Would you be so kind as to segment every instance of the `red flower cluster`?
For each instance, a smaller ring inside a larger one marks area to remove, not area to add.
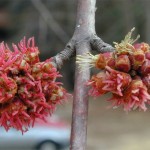
[[[145,111],[147,109],[145,105],[146,104],[150,104],[150,56],[150,48],[148,44],[144,43],[139,43],[132,46],[130,45],[129,51],[120,51],[110,52],[110,54],[99,54],[99,58],[103,57],[104,55],[103,63],[105,66],[99,66],[96,64],[100,64],[101,59],[97,59],[95,66],[100,69],[106,68],[104,70],[104,71],[95,76],[95,74],[89,82],[89,84],[92,87],[89,93],[92,96],[99,96],[105,93],[110,92],[112,93],[112,98],[109,100],[112,101],[112,106],[117,107],[121,105],[124,107],[124,110],[129,111],[133,108],[133,109],[137,108],[141,109]],[[112,62],[113,63],[108,63],[108,62]]]
[[[55,67],[51,59],[49,59],[43,62],[40,62],[39,57],[39,52],[38,47],[35,46],[34,42],[34,38],[30,38],[26,43],[25,37],[18,45],[13,44],[13,51],[11,51],[9,47],[3,43],[5,42],[0,43],[0,125],[4,127],[7,131],[11,127],[15,128],[23,132],[27,131],[29,126],[33,125],[36,118],[45,119],[46,116],[52,113],[55,109],[57,104],[59,104],[66,99],[68,95],[65,89],[62,87],[60,82],[56,82],[56,79],[61,76]]]
[[[133,109],[140,108],[138,109],[146,111],[146,104],[150,104],[150,47],[148,44],[144,43],[133,44],[134,40],[132,38],[131,40],[131,35],[132,31],[127,34],[127,35],[124,40],[120,43],[115,43],[115,47],[116,51],[114,52],[109,52],[101,54],[94,56],[90,54],[91,59],[90,60],[88,55],[88,62],[93,66],[94,66],[99,69],[104,70],[97,74],[98,75],[93,75],[91,79],[88,83],[91,87],[90,92],[89,90],[89,95],[94,96],[99,96],[109,92],[111,92],[113,97],[108,100],[112,102],[113,107],[123,106],[125,111],[129,111]],[[79,64],[81,67],[83,62],[87,62],[84,60],[87,58],[81,58],[84,56],[79,56],[78,59]]]

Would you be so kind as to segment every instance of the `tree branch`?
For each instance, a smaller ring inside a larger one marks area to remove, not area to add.
[[[53,58],[54,63],[55,63],[57,68],[60,69],[65,61],[69,60],[71,57],[75,56],[75,46],[74,48],[75,44],[74,40],[70,40],[67,45],[66,45],[64,50],[59,53],[55,56]]]
[[[72,121],[71,140],[70,142],[71,144],[70,150],[84,150],[86,149],[87,129],[88,109],[88,87],[84,84],[89,80],[90,76],[90,71],[91,70],[87,69],[81,72],[79,68],[78,64],[76,64],[75,77],[75,82],[74,93],[73,102]],[[96,0],[77,0],[78,5],[77,8],[76,28],[73,37],[76,41],[75,45],[76,53],[77,55],[81,55],[85,53],[90,52],[91,48],[90,43],[90,39],[91,35],[95,34],[95,6]]]
[[[87,42],[91,46],[91,50],[95,50],[100,53],[111,52],[115,50],[114,47],[113,47],[109,44],[104,42],[101,38],[96,35],[95,34],[89,37],[78,40],[77,39],[76,35],[75,33],[72,39],[71,39],[65,47],[65,49],[59,53],[57,55],[53,57],[53,61],[54,61],[56,67],[59,69],[62,67],[64,62],[75,56],[76,52],[76,51],[75,47],[80,43]]]
[[[93,50],[95,50],[101,53],[114,51],[115,50],[114,47],[113,47],[109,44],[105,43],[101,38],[96,35],[93,35],[90,41],[92,49]]]
[[[77,55],[81,55],[85,53],[89,52],[93,49],[99,51],[97,52],[102,52],[113,51],[114,49],[112,46],[104,42],[96,35],[95,30],[95,10],[96,10],[95,6],[96,0],[77,0],[78,8],[77,6],[77,11],[76,26],[74,34],[72,38],[68,43],[63,51],[54,56],[53,59],[54,62],[58,68],[61,68],[64,62],[73,56]],[[71,136],[70,145],[71,143],[70,150],[85,150],[86,148],[87,130],[88,108],[88,88],[85,84],[90,78],[90,70],[91,69],[86,69],[81,72],[79,69],[78,63],[77,65],[76,63],[75,78],[74,96],[73,101],[72,122]],[[48,18],[44,16],[48,14],[43,10],[45,8],[44,7],[41,9],[38,4],[38,8],[41,13],[43,17],[43,18],[47,19]],[[31,0],[35,3],[40,0]],[[56,27],[55,25],[54,29],[55,31]],[[40,11],[44,11],[44,13],[43,13]],[[88,64],[87,63],[87,68],[88,68]]]

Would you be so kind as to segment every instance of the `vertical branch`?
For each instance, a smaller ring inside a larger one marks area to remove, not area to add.
[[[81,55],[85,53],[89,52],[93,49],[99,51],[97,52],[102,52],[113,51],[114,49],[112,46],[104,42],[101,38],[96,35],[95,30],[95,13],[96,7],[95,9],[96,0],[77,0],[77,11],[76,26],[75,31],[73,36],[66,46],[65,49],[53,57],[54,64],[55,64],[57,68],[61,68],[61,67],[66,60],[72,57],[76,54],[77,55]],[[89,80],[90,76],[90,71],[88,66],[88,64],[86,69],[82,71],[80,70],[79,69],[78,64],[76,64],[75,78],[74,97],[73,101],[72,122],[71,136],[70,143],[70,150],[86,150],[87,130],[88,108],[88,88],[85,83]]]
[[[88,109],[88,89],[86,85],[87,80],[89,80],[90,76],[90,70],[88,69],[82,72],[78,70],[78,66],[76,63],[75,80],[74,96],[73,107],[72,122],[71,141],[71,150],[85,150],[86,148],[87,127]],[[77,10],[76,29],[73,38],[76,41],[75,45],[76,53],[78,55],[82,55],[82,54],[90,51],[91,49],[90,42],[90,38],[94,33],[95,35],[95,6],[96,0],[77,0],[78,4]]]

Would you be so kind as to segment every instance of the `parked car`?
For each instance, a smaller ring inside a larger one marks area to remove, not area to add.
[[[21,132],[14,129],[10,129],[7,133],[1,126],[0,131],[0,150],[5,149],[10,149],[19,150],[26,149],[47,150],[67,150],[69,146],[70,133],[70,129],[68,125],[62,121],[53,117],[53,118],[48,120],[46,124],[44,121],[38,121],[37,120],[34,127],[29,129],[29,131],[25,132],[22,136],[22,133]]]

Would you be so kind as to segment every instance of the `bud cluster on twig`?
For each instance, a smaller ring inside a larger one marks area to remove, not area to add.
[[[12,44],[13,50],[12,52],[9,47],[4,42],[0,43],[0,125],[4,127],[7,131],[11,127],[15,128],[23,132],[27,131],[30,126],[34,125],[34,122],[37,118],[45,120],[46,117],[50,114],[52,114],[56,107],[56,105],[62,103],[69,95],[66,91],[62,86],[62,83],[56,81],[57,78],[62,76],[60,74],[54,66],[52,59],[49,59],[41,63],[39,57],[39,52],[38,47],[36,47],[34,42],[34,38],[30,38],[27,42],[25,38],[19,42],[18,45]]]
[[[139,37],[139,36],[134,40],[131,36],[134,28],[124,37],[126,38],[119,43],[114,42],[115,46],[115,51],[111,52],[101,53],[95,56],[91,54],[79,55],[77,57],[77,62],[81,70],[86,69],[85,67],[88,62],[89,67],[94,67],[103,70],[97,74],[92,76],[90,81],[87,83],[91,88],[88,95],[95,96],[99,96],[109,92],[112,93],[112,97],[108,100],[112,102],[112,106],[115,107],[123,106],[125,111],[130,111],[130,110],[138,108],[145,111],[147,110],[146,104],[150,104],[150,46],[146,43],[138,43],[134,44]]]

